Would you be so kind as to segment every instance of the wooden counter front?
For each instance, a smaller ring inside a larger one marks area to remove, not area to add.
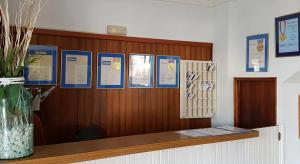
[[[189,136],[176,133],[176,130],[171,132],[167,132],[147,134],[112,138],[79,142],[67,143],[62,144],[41,146],[35,147],[35,152],[32,156],[25,158],[17,160],[12,160],[0,161],[0,163],[40,163],[38,164],[47,163],[69,163],[99,159],[104,158],[124,155],[166,149],[189,146],[213,143],[257,137],[259,135],[257,131],[252,131],[244,133],[233,134],[216,136],[196,137],[189,137]]]

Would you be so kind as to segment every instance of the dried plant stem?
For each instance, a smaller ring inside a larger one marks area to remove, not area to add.
[[[9,47],[11,47],[10,26],[9,18],[8,5],[8,1],[6,0],[1,0],[0,10],[1,14],[2,23],[3,29],[3,35],[2,37],[4,38],[2,43],[4,47],[3,49],[4,51],[4,61],[7,58],[8,52]]]
[[[22,69],[26,63],[27,57],[27,50],[30,44],[32,34],[36,24],[38,16],[43,6],[43,2],[45,2],[48,0],[18,0],[18,4],[19,3],[17,12],[15,16],[15,25],[13,30],[11,30],[9,18],[9,0],[0,0],[0,15],[1,31],[0,42],[2,51],[0,55],[0,61],[1,59],[1,54],[4,61],[7,65],[1,69],[0,65],[0,76],[3,75],[14,77],[19,76]]]

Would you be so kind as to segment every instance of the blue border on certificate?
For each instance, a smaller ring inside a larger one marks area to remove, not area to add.
[[[180,57],[176,56],[157,56],[157,61],[156,63],[157,67],[156,80],[156,84],[157,88],[179,88],[179,73],[180,61]],[[158,83],[160,82],[160,60],[162,59],[168,59],[175,60],[176,64],[176,83],[175,85],[169,84],[171,85],[162,84]]]
[[[122,89],[124,88],[124,84],[125,80],[124,81],[125,64],[125,55],[121,53],[98,53],[97,58],[97,88],[100,89],[112,88],[117,89]],[[121,78],[120,85],[101,85],[101,69],[102,57],[107,57],[120,58],[121,60],[121,75],[120,73]]]
[[[276,57],[283,57],[296,56],[300,56],[300,13],[296,13],[294,14],[288,15],[280,17],[275,18],[275,31],[276,47]],[[293,19],[295,18],[298,18],[298,51],[290,52],[280,53],[279,48],[279,36],[280,38],[279,29],[279,22],[281,21]]]
[[[246,68],[246,72],[254,72],[254,68],[250,68],[249,53],[250,53],[249,50],[249,44],[250,40],[266,39],[265,40],[265,47],[264,45],[265,51],[264,50],[265,54],[265,62],[264,67],[260,67],[259,70],[259,72],[267,72],[268,70],[268,63],[269,47],[269,35],[267,34],[263,34],[259,35],[249,36],[247,38],[247,51]]]
[[[28,66],[25,66],[24,71],[25,85],[56,85],[57,83],[57,46],[43,45],[31,45],[28,49],[27,54],[29,55],[27,56],[38,54],[37,52],[42,52],[46,55],[51,55],[53,59],[52,62],[52,78],[50,81],[40,80],[29,80],[28,78],[29,74],[29,70]]]
[[[91,84],[92,68],[92,52],[88,51],[84,51],[70,50],[62,50],[61,63],[61,88],[91,88]],[[67,55],[71,55],[86,56],[88,57],[88,63],[87,68],[88,66],[87,79],[87,83],[85,84],[67,84],[65,83],[66,75],[65,76],[66,70],[66,59]]]
[[[129,57],[129,71],[130,71],[130,61],[132,56],[142,56],[146,57],[149,56],[150,58],[150,84],[149,82],[148,86],[137,84],[132,84],[132,77],[130,76],[130,72],[129,72],[128,85],[129,88],[154,88],[154,68],[155,56],[151,54],[130,54]]]

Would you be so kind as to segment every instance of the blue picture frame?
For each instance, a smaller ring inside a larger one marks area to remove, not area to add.
[[[156,71],[157,69],[156,78],[156,87],[159,88],[179,88],[179,74],[180,68],[179,70],[180,66],[180,57],[178,56],[163,56],[159,55],[158,57],[157,55],[156,69],[157,67]],[[174,84],[161,84],[160,79],[160,73],[161,69],[160,60],[163,60],[161,59],[174,60],[176,63],[176,69],[175,67],[176,75],[176,83]]]
[[[24,71],[25,85],[57,85],[57,46],[45,45],[31,45],[28,49],[27,53],[29,57],[32,55],[48,55],[52,56],[52,76],[51,80],[30,80],[29,77],[29,67],[27,66],[24,67]]]
[[[97,56],[97,86],[96,84],[97,89],[123,89],[125,85],[125,79],[124,75],[125,71],[125,55],[121,53],[98,53]],[[120,58],[121,62],[120,80],[120,84],[118,85],[101,85],[101,69],[102,59],[103,57]]]
[[[257,35],[249,36],[247,38],[247,51],[246,68],[246,72],[267,72],[268,70],[268,64],[269,46],[269,35],[267,34],[259,34],[261,35]],[[250,42],[253,41],[259,43],[257,44],[257,48],[261,48],[259,49],[263,48],[264,52],[262,55],[264,55],[264,57],[259,58],[264,61],[263,63],[263,67],[259,67],[259,70],[256,71],[254,67],[251,67],[250,54],[253,54],[252,49],[250,49],[251,44]],[[259,44],[261,46],[259,47],[258,46]],[[264,47],[261,47],[262,46]]]
[[[276,49],[276,57],[283,57],[300,56],[300,12],[298,13],[292,14],[275,18],[275,29]],[[289,38],[293,38],[294,39],[289,39]]]
[[[129,57],[129,70],[128,87],[131,88],[154,88],[154,68],[155,56],[151,54],[130,54]],[[132,70],[133,68],[134,67],[130,64],[132,59],[133,58],[135,57],[143,57],[144,59],[144,66],[145,64],[149,64],[149,73],[150,78],[149,83],[145,84],[134,84],[133,81],[134,75],[132,74],[134,70]],[[146,60],[148,60],[148,63],[145,61]]]
[[[91,88],[92,74],[92,52],[88,51],[69,50],[62,50],[61,61],[61,88]],[[87,73],[87,83],[85,84],[66,84],[66,68],[67,56],[69,55],[73,55],[84,56],[88,57],[88,63],[87,68],[88,66]]]

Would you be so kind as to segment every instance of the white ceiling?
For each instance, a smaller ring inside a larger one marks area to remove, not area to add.
[[[210,7],[214,7],[226,2],[231,1],[233,0],[158,0],[160,1],[171,2],[176,3],[187,4],[192,5],[196,5]]]

